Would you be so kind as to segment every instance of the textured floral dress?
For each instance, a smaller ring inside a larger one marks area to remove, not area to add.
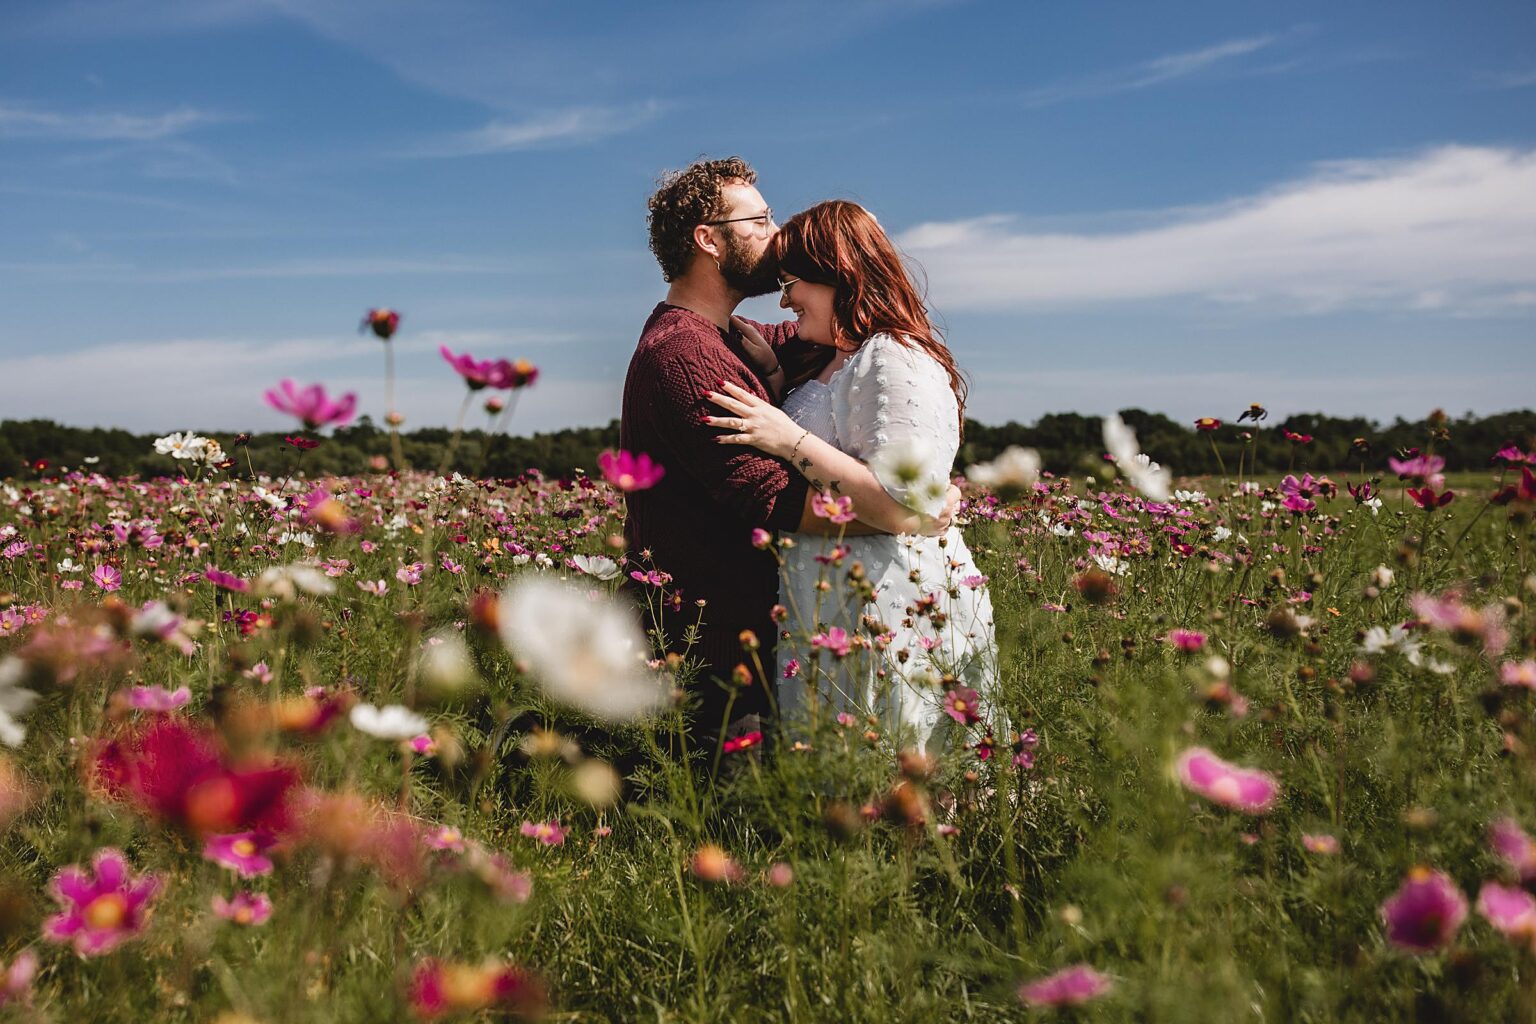
[[[780,595],[790,639],[779,643],[780,705],[786,721],[841,712],[878,715],[888,736],[934,750],[945,745],[945,676],[977,691],[985,704],[996,689],[997,669],[993,613],[985,583],[957,527],[938,537],[876,535],[835,539],[795,533],[785,553]],[[797,423],[869,466],[891,496],[908,507],[932,516],[941,512],[959,442],[957,404],[944,368],[923,351],[882,333],[869,339],[827,382],[809,381],[788,395],[783,408]]]

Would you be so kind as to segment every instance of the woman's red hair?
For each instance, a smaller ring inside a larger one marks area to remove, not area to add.
[[[876,333],[890,333],[903,344],[923,350],[945,369],[956,397],[962,437],[967,386],[939,332],[931,325],[925,304],[897,250],[871,214],[856,203],[831,199],[792,216],[773,237],[770,250],[782,274],[834,288],[834,328],[839,346],[856,348]]]

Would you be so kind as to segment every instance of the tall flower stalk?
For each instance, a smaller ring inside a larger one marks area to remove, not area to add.
[[[370,330],[384,343],[385,363],[386,419],[390,434],[392,463],[397,471],[405,470],[404,458],[398,429],[403,420],[395,406],[395,369],[392,340],[399,327],[400,313],[386,308],[376,308],[368,311],[362,322],[361,329]]]

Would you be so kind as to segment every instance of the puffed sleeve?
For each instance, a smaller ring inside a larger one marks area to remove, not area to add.
[[[928,354],[885,333],[869,338],[834,379],[833,410],[839,448],[866,463],[894,499],[909,508],[933,517],[942,511],[958,444],[958,406],[944,368]]]

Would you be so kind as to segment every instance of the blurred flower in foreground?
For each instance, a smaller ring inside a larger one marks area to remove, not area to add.
[[[429,1020],[449,1015],[467,1014],[492,1008],[515,1019],[532,1019],[542,1013],[547,1001],[543,985],[534,977],[516,967],[492,960],[478,966],[445,962],[430,958],[420,962],[414,969],[409,989],[409,1002],[417,1018]]]
[[[253,831],[221,835],[212,835],[207,838],[203,852],[203,858],[235,872],[245,879],[270,873],[273,869],[273,863],[264,853],[276,844],[274,838],[266,833]]]
[[[0,964],[0,1009],[11,1003],[29,1004],[31,999],[31,986],[39,965],[38,957],[30,948],[19,953],[9,965]]]
[[[690,860],[690,870],[695,876],[704,881],[712,883],[736,883],[744,879],[745,872],[722,848],[714,844],[705,844],[696,851]]]
[[[131,688],[128,695],[128,705],[134,709],[162,713],[169,713],[187,705],[191,698],[190,687],[182,686],[173,691],[161,686],[136,686]]]
[[[562,828],[558,820],[552,820],[547,822],[540,822],[524,821],[520,827],[521,834],[527,837],[537,839],[542,845],[549,846],[562,845],[568,833],[567,829]]]
[[[1042,464],[1039,454],[1033,449],[1015,445],[1007,448],[990,462],[979,463],[966,468],[965,475],[972,484],[990,489],[1006,499],[1028,490],[1038,481]]]
[[[1033,1007],[1075,1006],[1080,1005],[1102,996],[1109,992],[1113,986],[1112,979],[1086,964],[1078,964],[1021,986],[1017,994],[1022,1002]]]
[[[1443,873],[1419,865],[1411,870],[1401,886],[1381,907],[1381,915],[1385,924],[1387,939],[1395,945],[1412,953],[1429,953],[1449,944],[1464,921],[1468,908],[1466,899],[1453,881]]]
[[[387,308],[376,308],[367,311],[361,325],[361,330],[371,330],[376,337],[384,341],[389,341],[397,331],[401,317],[399,313]]]
[[[627,451],[604,450],[597,458],[604,479],[611,485],[624,492],[631,492],[650,488],[660,481],[665,474],[664,468],[651,460],[647,453],[633,454]]]
[[[1536,898],[1520,887],[1509,887],[1490,881],[1483,884],[1477,899],[1477,908],[1480,914],[1498,930],[1512,940],[1519,940],[1536,952]]]
[[[1303,833],[1301,838],[1303,846],[1307,851],[1318,855],[1329,856],[1338,854],[1340,850],[1340,844],[1337,838],[1330,834],[1323,833],[1317,834]]]
[[[0,741],[11,747],[19,747],[25,741],[26,729],[16,721],[18,717],[28,712],[38,699],[38,694],[20,685],[27,672],[25,663],[19,658],[12,656],[0,661]]]
[[[1105,448],[1114,458],[1115,465],[1126,477],[1135,489],[1155,502],[1167,502],[1171,495],[1171,473],[1156,464],[1140,452],[1135,433],[1117,413],[1103,419],[1102,431]]]
[[[50,893],[64,909],[43,923],[43,936],[51,942],[72,944],[77,953],[86,957],[107,953],[123,942],[140,934],[146,925],[151,903],[161,887],[160,879],[152,874],[134,875],[122,853],[114,848],[103,848],[94,855],[91,872],[77,865],[61,869],[49,883]]]
[[[1513,818],[1505,817],[1493,822],[1489,827],[1488,834],[1489,844],[1495,854],[1516,872],[1522,884],[1536,880],[1536,843]]]
[[[617,562],[605,556],[576,555],[571,560],[574,568],[583,573],[602,581],[608,581],[617,578],[621,575],[621,570]]]
[[[270,406],[278,411],[293,415],[302,421],[309,430],[317,430],[329,424],[344,425],[354,417],[356,403],[356,393],[348,393],[334,400],[327,395],[322,385],[317,383],[300,390],[293,379],[284,379],[279,382],[278,387],[265,392],[265,399]]]
[[[368,704],[359,704],[350,710],[350,723],[359,731],[376,738],[390,740],[405,740],[427,731],[431,723],[402,705],[391,705],[381,708]]]
[[[1176,761],[1176,772],[1180,782],[1187,788],[1213,802],[1230,809],[1253,814],[1262,814],[1270,810],[1279,794],[1279,783],[1272,775],[1258,770],[1244,769],[1227,763],[1207,749],[1196,747],[1183,752]]]
[[[212,897],[212,908],[218,916],[241,926],[258,926],[263,924],[271,917],[272,905],[270,898],[263,893],[248,891],[240,891],[232,899],[226,899],[217,894]]]
[[[550,697],[608,721],[628,720],[666,706],[670,701],[671,683],[647,668],[648,648],[632,611],[599,592],[590,593],[570,583],[529,574],[519,578],[502,594],[497,611],[498,632],[506,646]]]

